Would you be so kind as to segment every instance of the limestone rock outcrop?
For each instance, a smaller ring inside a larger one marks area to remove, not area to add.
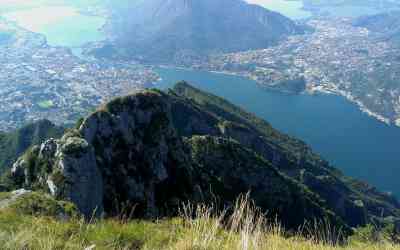
[[[328,219],[331,224],[346,230],[350,227],[378,221],[379,216],[400,218],[400,206],[396,199],[375,190],[367,185],[346,177],[312,152],[310,148],[302,142],[276,131],[266,122],[217,97],[193,88],[185,83],[181,83],[168,93],[156,90],[147,90],[112,100],[82,120],[75,129],[68,130],[60,140],[51,139],[38,146],[34,146],[16,161],[10,173],[14,186],[34,190],[45,190],[57,199],[73,202],[82,214],[89,218],[94,215],[114,216],[123,213],[139,218],[157,218],[176,215],[182,203],[216,203],[218,209],[229,209],[239,195],[248,193],[257,206],[273,218],[279,218],[285,227],[296,228],[308,221]]]

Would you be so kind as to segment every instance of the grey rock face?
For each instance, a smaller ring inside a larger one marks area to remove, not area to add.
[[[24,186],[38,185],[48,189],[53,196],[57,198],[73,202],[84,215],[88,217],[93,215],[93,213],[101,214],[103,210],[103,186],[102,177],[96,163],[96,159],[93,148],[84,139],[67,134],[60,140],[50,139],[44,142],[40,147],[36,147],[22,157],[14,164],[11,172],[14,178]]]
[[[49,188],[55,197],[65,198],[74,203],[83,214],[88,217],[94,215],[100,215],[103,211],[103,182],[101,174],[96,163],[96,159],[93,148],[84,139],[77,137],[62,138],[59,148],[55,154],[56,162],[53,169],[52,174],[48,176],[47,183]]]
[[[27,162],[26,161],[24,158],[19,158],[13,165],[11,170],[11,174],[14,179],[18,180],[18,182],[22,182],[26,183],[25,177],[26,175]]]
[[[186,192],[190,192],[190,185],[183,189],[179,189],[179,185],[183,185],[190,182],[190,163],[183,151],[183,146],[174,129],[171,119],[170,105],[163,94],[151,91],[117,99],[111,102],[101,110],[88,117],[80,127],[80,133],[94,147],[98,166],[102,174],[104,183],[104,204],[106,213],[118,213],[123,203],[128,208],[135,206],[135,212],[138,216],[151,217],[157,217],[167,214],[167,204],[172,196],[182,199],[187,198]]]
[[[57,150],[58,145],[57,144],[57,140],[51,138],[43,143],[40,148],[39,157],[40,158],[45,159],[49,159],[52,157],[53,157]]]
[[[17,161],[13,173],[20,178],[34,180],[24,186],[34,183],[47,188],[54,197],[73,202],[86,217],[91,217],[95,211],[97,216],[104,212],[110,215],[117,215],[124,211],[135,208],[135,215],[142,217],[157,217],[165,215],[177,210],[171,209],[171,204],[179,205],[181,200],[188,200],[192,188],[191,181],[191,164],[184,151],[184,147],[174,128],[171,117],[170,104],[166,95],[155,91],[149,91],[116,99],[108,104],[85,119],[78,130],[68,132],[59,140],[49,140],[44,143],[33,152]]]

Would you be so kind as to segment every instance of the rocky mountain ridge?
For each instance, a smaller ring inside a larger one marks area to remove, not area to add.
[[[218,203],[221,209],[230,207],[238,195],[249,192],[250,196],[261,209],[272,217],[277,216],[287,228],[297,228],[307,221],[328,219],[335,226],[347,228],[400,217],[400,206],[394,197],[379,192],[372,187],[344,176],[316,155],[302,142],[276,131],[266,122],[220,98],[194,88],[182,81],[167,93],[156,90],[148,90],[111,101],[86,118],[74,129],[67,132],[58,140],[51,139],[40,145],[33,147],[15,163],[8,177],[14,188],[22,188],[48,191],[55,199],[71,201],[86,216],[106,214],[110,216],[118,214],[124,209],[134,208],[134,216],[141,218],[156,218],[175,215],[183,202],[203,203]]]

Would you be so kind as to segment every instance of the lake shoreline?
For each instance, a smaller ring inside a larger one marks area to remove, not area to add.
[[[242,77],[255,82],[261,87],[259,88],[269,91],[274,91],[279,92],[285,94],[291,94],[295,95],[302,94],[314,95],[319,93],[320,94],[324,94],[340,96],[345,98],[348,102],[357,106],[360,111],[388,126],[392,126],[400,129],[400,123],[396,123],[391,121],[390,119],[372,111],[366,107],[363,103],[352,96],[350,92],[342,91],[321,86],[312,87],[306,90],[301,93],[293,93],[293,92],[270,88],[264,84],[250,77],[250,75],[242,74],[236,72],[226,71],[216,71],[198,70],[188,67],[182,67],[170,65],[160,65],[155,67],[170,69],[174,69],[191,71],[206,72],[231,76]]]
[[[335,93],[323,91],[316,92],[312,95],[308,93],[298,94],[287,94],[276,91],[263,91],[259,84],[250,79],[232,74],[216,73],[183,68],[179,69],[166,65],[153,69],[162,79],[153,86],[164,90],[170,88],[178,81],[185,80],[195,87],[222,97],[235,104],[255,114],[269,123],[276,129],[286,134],[300,139],[306,143],[325,159],[348,175],[371,183],[384,191],[390,191],[400,195],[400,188],[398,188],[396,176],[400,175],[400,170],[397,166],[400,159],[398,152],[400,137],[400,130],[397,126],[388,125],[361,111],[359,107],[342,95]]]
[[[325,86],[318,86],[310,88],[306,92],[311,95],[315,93],[319,93],[330,94],[344,97],[349,102],[354,104],[358,107],[360,111],[377,120],[389,126],[393,126],[398,127],[400,128],[400,123],[399,125],[392,122],[389,118],[385,118],[385,117],[368,109],[363,103],[355,98],[350,92],[342,91],[324,87]]]

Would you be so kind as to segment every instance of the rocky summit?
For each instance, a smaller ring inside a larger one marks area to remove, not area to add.
[[[11,190],[21,188],[34,191],[45,191],[57,200],[72,202],[85,217],[98,216],[113,216],[129,211],[130,215],[139,218],[157,218],[177,215],[182,204],[188,202],[195,203],[217,204],[219,209],[230,209],[239,195],[248,193],[255,204],[272,218],[278,218],[287,228],[297,228],[307,221],[326,220],[331,224],[345,229],[370,223],[378,223],[388,220],[397,220],[400,216],[400,206],[396,199],[388,194],[382,193],[367,184],[347,177],[319,157],[305,144],[274,129],[266,122],[218,97],[191,87],[184,81],[167,92],[156,90],[146,90],[112,100],[78,123],[75,129],[70,129],[59,139],[50,139],[39,145],[33,146],[15,162],[9,173],[3,178]]]

